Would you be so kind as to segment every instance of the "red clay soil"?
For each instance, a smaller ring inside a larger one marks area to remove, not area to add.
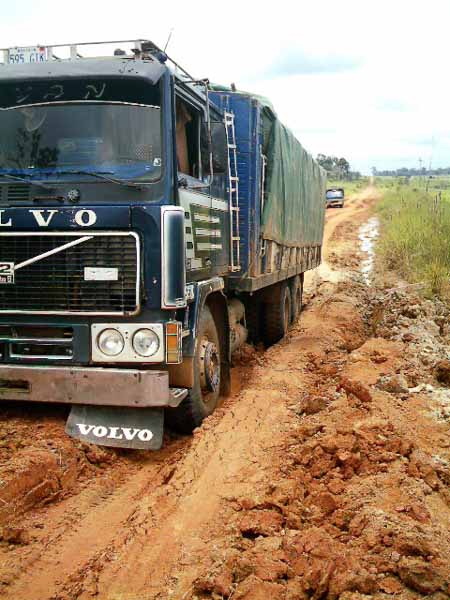
[[[445,384],[436,382],[434,365],[415,361],[422,350],[412,334],[391,335],[393,326],[379,316],[380,290],[365,286],[359,275],[358,226],[367,220],[376,195],[372,189],[351,200],[344,210],[329,211],[327,230],[327,264],[310,283],[306,309],[285,340],[266,351],[246,346],[235,359],[232,397],[189,438],[167,436],[163,450],[154,454],[117,452],[82,445],[64,436],[64,415],[53,408],[26,410],[9,406],[0,416],[0,516],[3,526],[0,548],[0,597],[4,600],[151,600],[207,598],[236,600],[406,598],[428,597],[438,600],[450,597],[450,467],[449,423],[430,391],[419,391],[421,382],[445,395]],[[436,344],[445,343],[446,328],[436,326]],[[389,318],[405,307],[396,301],[390,307]],[[408,317],[417,329],[420,317]]]

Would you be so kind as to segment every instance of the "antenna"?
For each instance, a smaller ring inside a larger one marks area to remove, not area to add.
[[[169,32],[168,38],[164,47],[163,51],[165,52],[168,46],[171,39],[174,28],[171,28]]]

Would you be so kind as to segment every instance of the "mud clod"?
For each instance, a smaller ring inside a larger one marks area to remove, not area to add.
[[[404,376],[400,374],[396,374],[389,376],[384,376],[379,379],[377,383],[377,387],[381,390],[391,393],[396,394],[408,394],[409,390],[408,382]]]
[[[340,389],[346,390],[347,394],[351,394],[362,402],[367,403],[372,401],[372,395],[368,387],[361,382],[349,379],[344,377],[342,378],[338,387],[338,391]]]
[[[440,360],[435,366],[434,373],[437,380],[441,383],[447,386],[450,386],[450,360]]]
[[[5,526],[0,529],[0,541],[2,541],[10,544],[27,545],[30,541],[30,537],[29,532],[19,527],[11,527]]]
[[[239,527],[242,534],[247,537],[255,537],[259,535],[268,536],[279,531],[283,524],[283,517],[279,512],[268,510],[254,510],[246,513],[240,520]]]
[[[410,557],[403,557],[400,562],[398,572],[400,579],[409,587],[425,595],[440,591],[450,591],[448,586],[450,582],[447,577],[447,582],[443,575],[432,565],[423,561],[423,559]]]

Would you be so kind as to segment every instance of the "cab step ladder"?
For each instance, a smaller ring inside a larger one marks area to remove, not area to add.
[[[228,188],[230,215],[230,260],[229,271],[236,272],[241,270],[240,259],[239,211],[239,180],[237,166],[237,150],[234,121],[235,117],[233,112],[224,112],[224,119],[226,131],[228,154]]]

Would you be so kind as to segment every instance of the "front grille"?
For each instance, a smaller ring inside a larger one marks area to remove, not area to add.
[[[21,312],[123,314],[133,313],[138,309],[139,265],[139,239],[131,233],[110,233],[104,234],[89,232],[85,234],[9,234],[0,234],[0,263],[15,263],[14,283],[0,283],[0,312]],[[89,239],[20,268],[21,263],[62,246],[89,236]],[[92,269],[96,270],[97,275],[92,278]]]

